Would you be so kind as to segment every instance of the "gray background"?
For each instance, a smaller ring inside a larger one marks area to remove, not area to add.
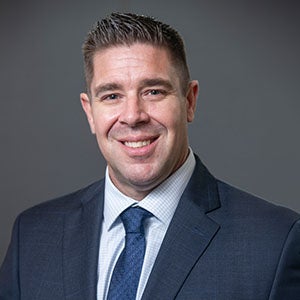
[[[197,118],[190,128],[190,139],[192,147],[201,157],[214,175],[243,189],[281,205],[300,211],[298,190],[300,160],[299,123],[300,18],[298,1],[258,1],[226,0],[212,1],[186,0],[182,2],[157,0],[145,1],[137,0],[133,1],[45,1],[41,0],[15,1],[0,1],[0,64],[1,107],[0,114],[1,166],[0,171],[1,192],[0,213],[0,263],[7,248],[14,218],[23,210],[33,205],[75,190],[88,184],[103,176],[105,165],[80,107],[79,93],[84,90],[81,51],[81,45],[86,33],[94,22],[112,11],[131,11],[155,16],[172,25],[184,36],[192,77],[199,80],[201,88],[198,103]]]

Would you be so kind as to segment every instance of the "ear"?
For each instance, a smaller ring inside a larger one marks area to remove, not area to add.
[[[95,133],[95,127],[93,115],[92,109],[92,105],[90,100],[87,94],[85,93],[81,93],[80,96],[81,104],[84,111],[86,115],[90,128],[91,131],[94,135]]]
[[[196,108],[196,104],[198,95],[199,88],[199,84],[197,80],[194,80],[189,83],[188,93],[187,91],[186,100],[187,117],[187,121],[190,122],[192,122],[194,118]]]

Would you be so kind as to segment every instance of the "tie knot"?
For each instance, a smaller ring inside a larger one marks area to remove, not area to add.
[[[143,223],[145,219],[151,217],[152,215],[151,213],[144,209],[140,207],[130,207],[121,213],[120,217],[123,223],[125,228],[126,234],[131,233],[144,233],[144,228]]]

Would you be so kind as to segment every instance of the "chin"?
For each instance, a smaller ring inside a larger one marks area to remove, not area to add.
[[[163,176],[159,176],[159,174],[152,174],[152,176],[148,176],[151,175],[148,173],[144,175],[146,176],[135,176],[128,179],[130,180],[132,185],[135,186],[140,189],[145,190],[150,190],[154,188],[160,184],[165,178]]]

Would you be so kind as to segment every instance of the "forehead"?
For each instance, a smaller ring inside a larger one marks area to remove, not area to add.
[[[94,72],[92,81],[92,85],[95,84],[95,81],[104,80],[104,78],[112,77],[124,77],[122,78],[132,77],[144,74],[151,75],[160,74],[160,76],[170,76],[170,72],[176,74],[174,67],[171,61],[169,53],[165,48],[152,46],[152,45],[136,43],[130,46],[115,46],[100,50],[95,53],[93,59],[93,66]]]

